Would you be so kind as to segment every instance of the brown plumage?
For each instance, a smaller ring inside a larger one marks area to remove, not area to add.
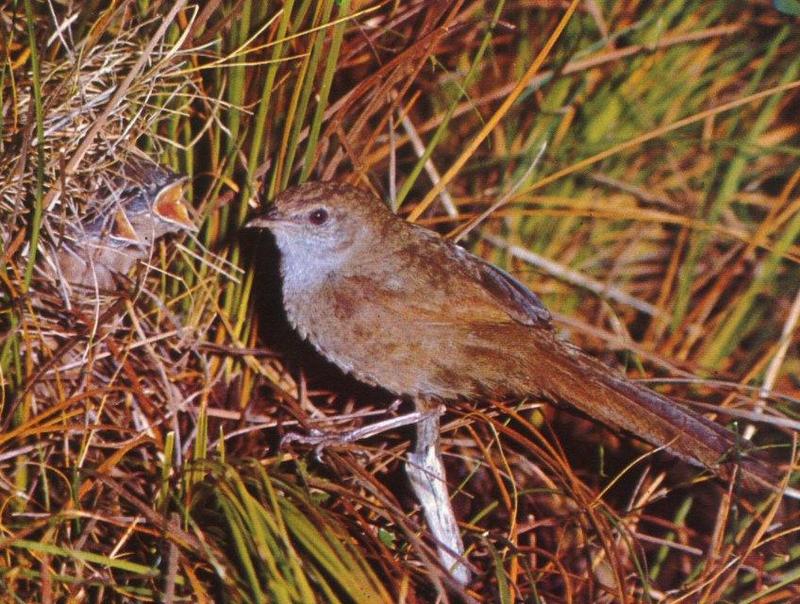
[[[748,485],[771,483],[775,475],[760,459],[740,453],[745,447],[732,432],[665,397],[633,383],[570,344],[559,339],[551,323],[550,316],[537,297],[513,278],[432,232],[402,220],[371,194],[345,184],[311,183],[283,192],[265,213],[253,219],[248,226],[271,228],[280,249],[285,308],[292,323],[325,357],[360,380],[383,387],[397,395],[438,400],[541,396],[567,403],[610,426],[628,431],[650,443],[667,449],[677,456],[727,477],[738,462]]]

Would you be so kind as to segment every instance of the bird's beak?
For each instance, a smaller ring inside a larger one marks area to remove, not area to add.
[[[244,228],[270,228],[275,224],[283,221],[281,218],[274,205],[272,205],[266,210],[254,216],[244,224]]]
[[[197,228],[189,215],[183,195],[184,185],[187,179],[182,179],[167,186],[158,193],[153,206],[153,210],[155,214],[165,221],[173,223],[179,227],[193,231]]]
[[[142,240],[136,232],[125,212],[121,209],[118,209],[115,213],[113,222],[110,233],[113,238],[127,243],[138,244],[142,243]]]

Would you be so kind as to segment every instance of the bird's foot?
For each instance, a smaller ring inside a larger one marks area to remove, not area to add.
[[[292,443],[297,443],[314,447],[315,457],[320,460],[325,449],[332,446],[341,446],[349,444],[375,436],[379,434],[405,426],[417,424],[433,414],[440,414],[439,409],[422,411],[416,411],[377,422],[350,430],[342,431],[311,429],[308,434],[292,433],[287,434],[281,441],[281,448]]]

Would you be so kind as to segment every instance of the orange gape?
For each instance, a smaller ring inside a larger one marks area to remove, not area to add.
[[[126,274],[137,261],[149,258],[155,240],[164,235],[184,230],[196,230],[183,199],[183,188],[185,179],[148,160],[136,158],[125,161],[117,171],[108,170],[108,177],[101,179],[101,185],[88,203],[88,213],[81,222],[66,231],[56,253],[51,255],[50,274],[71,284],[90,288],[111,289],[115,284],[115,274]]]

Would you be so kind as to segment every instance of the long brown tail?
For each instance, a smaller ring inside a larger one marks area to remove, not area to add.
[[[708,468],[723,478],[729,478],[735,467],[739,466],[744,486],[750,490],[778,485],[778,475],[769,465],[757,457],[749,443],[723,427],[685,407],[644,387],[632,383],[603,364],[575,348],[563,344],[550,369],[556,373],[547,382],[552,395],[610,426],[627,431],[656,446],[662,446],[683,460]]]

